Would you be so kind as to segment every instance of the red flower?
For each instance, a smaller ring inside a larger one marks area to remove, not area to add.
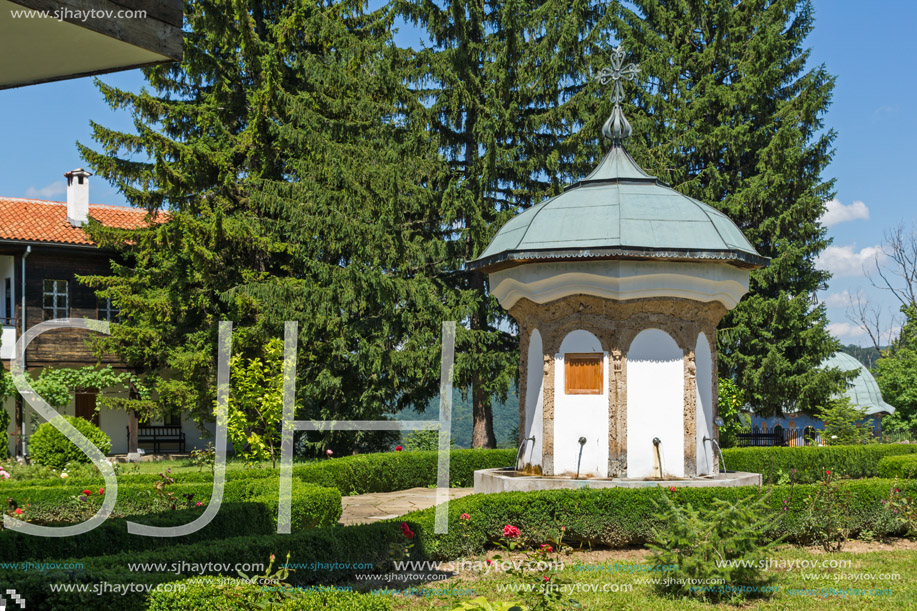
[[[410,529],[410,528],[406,522],[401,522],[401,527],[402,533],[406,538],[411,539],[414,537],[414,533]]]
[[[84,491],[83,489],[83,494],[86,496],[91,496],[91,491],[87,489],[85,489]]]
[[[546,574],[544,577],[544,582],[548,582],[549,580],[549,578]]]
[[[549,553],[553,552],[553,548],[551,545],[545,544],[541,544],[540,549],[548,553]]]
[[[831,471],[830,470],[826,470],[825,472],[827,475],[831,475]]]
[[[512,525],[505,525],[503,532],[503,536],[509,538],[517,538],[520,536],[520,532],[518,528]]]
[[[670,486],[669,489],[670,492],[674,492],[676,491],[676,487],[674,486]]]
[[[466,513],[462,513],[464,514],[461,514],[460,519],[465,521],[470,520],[470,515]]]
[[[23,510],[20,508],[16,508],[15,510],[15,514],[19,515],[23,514]]]
[[[395,447],[395,451],[402,451],[403,449],[404,448],[400,445],[399,445]]]
[[[103,488],[99,488],[99,495],[104,495],[105,489]]]
[[[492,559],[488,558],[486,561],[487,565],[491,565],[493,563]]]

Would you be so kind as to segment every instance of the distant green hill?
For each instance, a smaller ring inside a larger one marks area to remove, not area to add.
[[[868,369],[872,369],[875,363],[880,357],[879,351],[874,347],[864,347],[853,345],[844,345],[840,350],[852,356],[865,365]]]
[[[515,447],[517,437],[519,400],[515,389],[511,389],[505,402],[500,402],[495,396],[493,406],[495,436],[499,447]],[[452,434],[455,441],[455,446],[461,448],[470,448],[472,432],[472,409],[471,394],[470,389],[465,398],[460,391],[455,391],[454,395],[452,417]],[[439,399],[430,402],[425,412],[419,413],[412,409],[404,410],[395,415],[395,420],[435,420],[438,416]]]

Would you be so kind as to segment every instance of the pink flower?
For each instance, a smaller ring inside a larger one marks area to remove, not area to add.
[[[545,544],[541,544],[540,549],[545,552],[549,553],[553,552],[553,548],[551,545]]]
[[[4,479],[8,479],[11,477],[9,473],[2,469],[0,469],[0,478]]]
[[[326,451],[326,455],[329,457],[333,455],[333,451],[331,449],[327,449]]]
[[[18,515],[19,515],[23,514],[23,510],[20,508],[16,508],[14,513]]]
[[[203,506],[202,505],[202,502],[198,501],[197,503],[196,501],[196,506],[199,507]]]
[[[466,521],[470,520],[470,515],[466,513],[462,513],[460,517],[461,520]]]
[[[544,582],[548,582],[549,580],[549,578],[546,574],[544,577]]]
[[[518,528],[512,525],[505,525],[503,532],[503,536],[509,538],[517,538],[520,536],[520,532]]]
[[[395,447],[395,451],[399,451],[399,452],[403,450],[403,447],[400,445],[399,445]]]

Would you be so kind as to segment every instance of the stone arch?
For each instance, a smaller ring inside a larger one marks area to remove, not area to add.
[[[554,384],[553,441],[553,471],[555,475],[587,473],[606,478],[608,474],[608,356],[599,338],[593,332],[580,328],[568,332],[562,339],[555,355]],[[600,394],[567,394],[565,390],[566,358],[567,354],[597,354],[601,369],[600,376],[602,382]],[[585,445],[577,443],[582,437],[586,440]],[[544,426],[549,426],[546,420]]]
[[[525,442],[520,462],[526,469],[541,473],[542,467],[542,452],[544,439],[543,428],[544,376],[543,351],[542,337],[538,329],[533,329],[529,335],[526,356],[526,369],[525,378],[526,390],[523,409],[523,420],[521,430],[522,438],[527,439],[534,436],[534,440]]]
[[[670,334],[661,329],[651,328],[642,331],[630,342],[626,360],[627,396],[627,478],[646,478],[664,476],[684,477],[685,473],[685,432],[684,421],[685,401],[684,350]],[[653,438],[659,438],[661,442],[658,453],[653,443]]]
[[[709,475],[715,473],[716,457],[714,445],[710,442],[705,442],[704,437],[715,439],[714,416],[716,402],[714,394],[714,378],[715,374],[711,344],[703,332],[698,335],[694,351],[696,371],[695,436],[696,440],[696,475]]]

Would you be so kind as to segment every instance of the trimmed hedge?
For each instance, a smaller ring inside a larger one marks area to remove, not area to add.
[[[324,486],[335,487],[345,495],[398,491],[416,487],[428,487],[436,484],[438,459],[437,451],[404,451],[358,455],[294,465],[294,475],[304,481]],[[513,449],[484,450],[480,449],[461,449],[450,451],[450,487],[472,487],[474,470],[512,466],[517,452]]]
[[[290,562],[303,564],[290,575],[288,581],[297,586],[338,583],[354,572],[342,566],[348,563],[370,563],[382,568],[390,559],[390,545],[405,540],[396,524],[389,523],[376,523],[349,527],[323,528],[283,535],[237,537],[140,552],[125,552],[83,559],[83,569],[65,570],[28,571],[0,569],[0,583],[17,590],[29,603],[30,608],[49,609],[64,609],[89,608],[95,611],[143,611],[146,607],[147,594],[133,590],[125,593],[96,594],[92,588],[101,581],[122,584],[133,583],[135,588],[186,579],[188,575],[178,575],[171,566],[211,566],[215,563],[262,563],[266,566],[271,553],[281,560],[291,551]],[[49,583],[88,584],[87,592],[52,592]],[[341,563],[327,570],[308,570],[307,566],[314,562],[329,565]],[[136,566],[150,563],[165,563],[165,568],[158,571],[150,567]],[[236,524],[237,531],[247,530],[244,524]],[[224,573],[236,577],[234,569]],[[198,573],[187,568],[189,574]]]
[[[866,445],[832,446],[820,447],[810,446],[788,447],[748,447],[723,449],[724,465],[731,471],[742,471],[762,474],[765,484],[774,484],[779,480],[781,471],[798,483],[813,483],[823,479],[826,470],[854,479],[879,476],[879,462],[883,457],[917,453],[917,444],[870,444]]]
[[[908,479],[917,477],[917,454],[905,454],[907,455],[889,456],[885,457],[880,460],[878,469],[880,477],[887,478],[899,478]]]
[[[150,594],[147,611],[199,611],[203,609],[218,609],[222,611],[251,611],[260,607],[265,601],[266,594],[261,586],[225,584],[216,579],[214,584],[204,584],[195,579],[174,583],[175,591],[154,591]],[[269,608],[278,611],[314,611],[330,609],[337,611],[390,611],[392,607],[391,596],[364,594],[332,588],[319,588],[312,591],[298,591],[291,594],[281,603]]]
[[[405,451],[365,454],[294,464],[293,470],[294,478],[321,486],[336,488],[344,495],[397,491],[417,487],[428,487],[436,484],[438,457],[437,451]],[[450,451],[450,487],[472,487],[474,470],[512,466],[515,460],[516,449],[461,449]],[[226,481],[261,479],[272,479],[276,483],[279,479],[279,469],[235,469],[226,471]],[[76,486],[80,487],[104,485],[100,475],[98,479],[73,481],[69,479],[57,479],[14,482],[16,487],[35,486]],[[154,483],[160,479],[156,473],[118,475],[119,484]],[[213,482],[213,477],[210,471],[177,473],[172,476],[182,482]]]
[[[357,571],[343,567],[357,563],[372,563],[377,570],[385,570],[391,559],[389,551],[391,544],[406,542],[397,524],[404,519],[416,534],[412,555],[414,559],[446,560],[480,554],[493,544],[507,523],[519,527],[523,542],[534,547],[560,535],[560,526],[566,527],[564,539],[569,543],[620,547],[644,544],[652,535],[653,528],[660,525],[657,507],[666,494],[677,504],[710,505],[715,497],[732,501],[768,492],[757,487],[717,488],[677,488],[673,493],[662,487],[564,490],[467,496],[450,502],[449,534],[434,535],[434,507],[392,521],[348,527],[324,528],[284,535],[233,538],[139,553],[125,553],[86,559],[83,571],[63,571],[29,572],[0,570],[0,579],[41,608],[71,608],[91,602],[94,608],[123,611],[143,609],[143,596],[98,596],[88,593],[50,592],[49,582],[96,583],[100,582],[154,584],[183,578],[173,572],[130,571],[127,563],[208,563],[263,562],[272,554],[284,559],[289,550],[291,564],[336,563],[332,569],[319,571],[299,566],[288,580],[295,585],[334,584],[352,577]],[[893,481],[872,479],[838,483],[852,493],[851,504],[845,508],[843,525],[854,534],[867,529],[877,536],[899,534],[904,531],[881,501],[888,497]],[[772,511],[781,517],[768,537],[785,536],[788,541],[804,540],[810,533],[812,518],[821,516],[821,507],[809,512],[807,497],[823,484],[771,487],[768,501]],[[917,484],[899,484],[905,494],[917,494]],[[460,520],[462,512],[470,515],[468,522]]]
[[[203,541],[236,537],[241,533],[271,535],[276,533],[278,506],[278,490],[275,482],[256,480],[248,483],[227,485],[219,512],[208,525],[188,536],[160,538],[127,534],[126,520],[162,527],[177,526],[191,522],[202,514],[212,492],[210,484],[173,485],[174,494],[180,499],[182,494],[194,494],[205,506],[163,511],[149,494],[150,490],[119,486],[118,507],[126,502],[132,511],[119,517],[111,517],[92,531],[77,536],[48,538],[32,536],[10,530],[0,532],[0,558],[7,562],[34,561],[56,558],[82,558],[109,554],[113,550],[132,552],[183,545]],[[292,528],[293,532],[336,525],[342,512],[340,492],[335,489],[307,484],[294,479],[291,503]],[[29,492],[43,492],[41,499],[28,498],[27,516],[61,516],[61,498],[52,494],[59,490],[31,488]],[[90,517],[71,514],[66,522],[74,522]],[[63,512],[76,507],[75,501],[63,506]],[[94,509],[100,505],[97,500]]]
[[[51,478],[45,477],[25,480],[13,479],[3,484],[19,488],[28,487],[93,487],[105,486],[103,477],[96,471],[94,477],[86,477],[82,475],[66,478],[55,477]],[[226,469],[225,482],[232,482],[242,480],[277,478],[279,471],[275,469],[259,469]],[[213,474],[208,470],[202,471],[184,471],[170,474],[173,478],[182,483],[204,483],[213,484]],[[158,473],[122,473],[117,474],[118,484],[153,484],[161,479]],[[169,467],[164,466],[161,472],[165,472]]]

